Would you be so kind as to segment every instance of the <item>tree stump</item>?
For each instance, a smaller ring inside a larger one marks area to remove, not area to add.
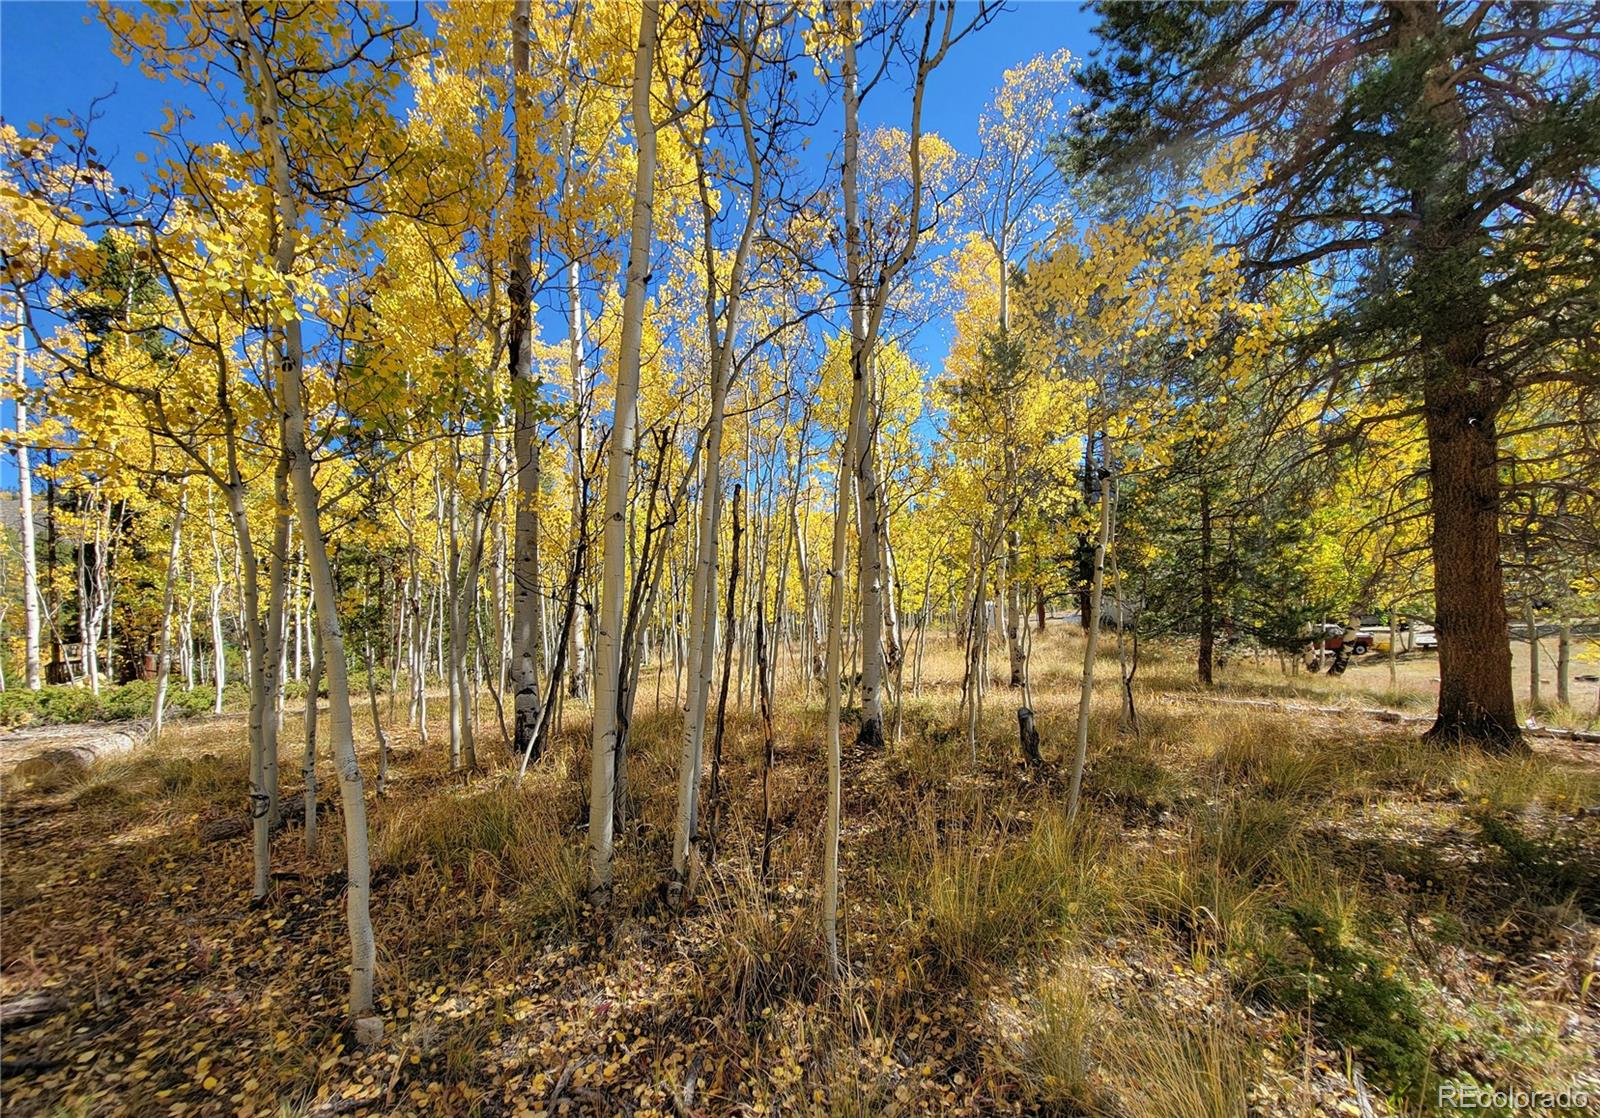
[[[1022,707],[1017,710],[1020,743],[1023,756],[1029,765],[1035,767],[1042,765],[1043,759],[1040,750],[1040,737],[1035,725],[1034,713],[1030,708]]]

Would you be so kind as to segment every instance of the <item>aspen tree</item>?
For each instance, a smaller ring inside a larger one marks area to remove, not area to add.
[[[171,663],[172,623],[177,581],[180,566],[182,533],[187,505],[187,489],[180,480],[177,501],[172,518],[163,595],[161,622],[159,628],[155,694],[153,704],[151,739],[159,742],[163,728],[166,700]]]
[[[337,592],[321,526],[320,496],[314,479],[306,438],[307,416],[303,392],[304,361],[300,313],[291,307],[285,315],[276,387],[282,403],[281,434],[316,607],[330,700],[330,742],[339,779],[344,817],[347,879],[346,907],[351,947],[349,1012],[369,1042],[382,1032],[382,1019],[372,1017],[375,941],[369,913],[370,865],[363,780],[355,748],[345,649],[338,614]],[[278,219],[271,262],[286,281],[294,275],[300,226],[299,207],[291,175],[287,137],[283,134],[276,75],[240,1],[233,4],[233,34],[246,53],[239,67],[255,109],[256,123]]]
[[[26,336],[27,310],[21,295],[17,297],[14,363],[14,397],[16,438],[15,451],[18,472],[19,524],[24,622],[25,660],[24,683],[29,690],[39,690],[42,684],[40,653],[40,624],[38,575],[33,506],[33,478],[28,443]]]
[[[619,348],[613,425],[606,482],[601,566],[602,594],[597,623],[597,645],[600,677],[591,742],[589,825],[589,885],[592,896],[605,897],[611,884],[615,748],[621,695],[621,633],[623,621],[627,496],[634,459],[643,320],[653,235],[656,137],[651,90],[659,20],[659,0],[642,0],[632,91],[632,120],[638,149]]]

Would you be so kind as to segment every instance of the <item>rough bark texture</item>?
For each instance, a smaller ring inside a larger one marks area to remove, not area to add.
[[[1426,415],[1432,481],[1433,553],[1440,672],[1439,709],[1430,737],[1468,737],[1505,745],[1518,737],[1511,680],[1511,661],[1499,542],[1499,487],[1495,472],[1497,448],[1492,410],[1473,406],[1472,393],[1456,393],[1430,400]]]

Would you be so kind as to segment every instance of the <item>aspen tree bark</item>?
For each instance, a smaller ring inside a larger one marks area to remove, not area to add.
[[[577,285],[578,265],[575,260],[569,268],[568,352],[570,387],[574,408],[570,433],[571,516],[573,524],[578,522],[584,498],[580,482],[586,450],[586,412],[589,390],[582,340],[583,327],[582,306]],[[566,694],[575,699],[589,698],[590,661],[584,614],[581,609],[566,628],[568,643],[566,657],[568,672]],[[579,571],[580,583],[586,572]]]
[[[178,501],[173,515],[163,596],[162,617],[159,632],[155,688],[152,718],[151,741],[159,741],[164,723],[164,713],[171,663],[172,623],[178,570],[180,565],[182,529],[187,505],[187,491],[180,482]]]
[[[189,573],[189,585],[183,608],[178,615],[180,620],[178,645],[180,672],[184,679],[184,691],[193,691],[195,686],[195,660],[193,655],[195,642],[193,631],[194,599],[194,577],[191,569]]]
[[[638,151],[618,359],[613,428],[610,442],[602,535],[601,601],[596,634],[601,686],[595,700],[591,756],[589,826],[590,894],[603,899],[609,892],[611,880],[615,750],[621,695],[621,642],[624,604],[627,495],[633,469],[644,313],[652,246],[657,129],[652,115],[651,82],[659,16],[659,0],[643,0],[632,87],[632,120]]]
[[[283,327],[284,342],[277,387],[282,407],[281,431],[314,594],[330,696],[330,740],[340,784],[344,820],[347,872],[346,905],[351,947],[349,1012],[369,1038],[383,1026],[372,1018],[375,942],[370,917],[370,863],[363,781],[354,743],[344,641],[338,617],[337,591],[321,528],[320,502],[306,440],[307,416],[301,381],[304,363],[300,318],[291,311]],[[292,282],[300,222],[280,115],[276,79],[248,21],[242,0],[233,0],[234,36],[248,51],[248,65],[240,67],[252,100],[276,208],[274,265],[285,282]]]
[[[316,753],[320,690],[324,656],[320,639],[314,635],[310,651],[309,677],[303,714],[304,744],[302,771],[304,782],[303,806],[304,816],[304,840],[307,854],[315,854],[318,842],[318,787],[316,761]]]
[[[1074,819],[1079,807],[1082,777],[1087,755],[1089,725],[1092,705],[1095,658],[1097,654],[1104,586],[1105,559],[1111,533],[1111,454],[1108,440],[1100,484],[1101,515],[1099,532],[1094,553],[1094,570],[1090,599],[1091,613],[1086,637],[1077,727],[1077,738],[1068,796],[1068,820]]]
[[[465,633],[462,628],[460,601],[463,595],[460,576],[461,559],[457,523],[459,500],[459,481],[452,481],[449,499],[445,498],[441,479],[436,473],[434,480],[437,507],[441,510],[446,542],[443,603],[448,631],[449,658],[445,666],[447,693],[447,713],[451,772],[463,769],[465,725]]]
[[[237,468],[237,445],[229,412],[225,409],[229,466],[225,491],[230,519],[234,528],[241,585],[242,629],[248,653],[246,678],[250,696],[248,718],[250,750],[250,773],[249,812],[252,823],[253,864],[253,896],[258,900],[266,896],[270,887],[270,832],[274,822],[275,789],[267,780],[267,742],[272,742],[274,773],[276,769],[276,737],[267,664],[268,636],[260,613],[259,566],[245,504],[243,483]]]
[[[226,653],[222,621],[221,602],[221,586],[217,585],[210,592],[210,624],[213,659],[211,674],[214,692],[213,705],[213,714],[223,714],[224,694],[226,683]]]
[[[513,696],[514,752],[525,752],[539,718],[539,685],[538,674],[542,602],[540,582],[538,498],[541,482],[540,447],[532,359],[531,231],[519,226],[511,239],[508,346],[514,415],[513,438],[516,501],[514,530],[510,678]],[[530,0],[515,0],[513,15],[512,83],[513,154],[512,203],[519,222],[533,204],[529,169],[534,123],[528,83],[530,70]]]
[[[874,359],[867,321],[865,266],[860,211],[859,170],[859,124],[860,104],[854,40],[855,14],[852,0],[846,0],[848,25],[852,30],[845,47],[843,189],[847,278],[850,288],[851,354],[851,400],[848,424],[856,432],[850,464],[858,525],[858,585],[861,598],[861,714],[857,740],[871,750],[883,745],[881,615],[882,576],[880,558],[877,478],[873,460],[876,438],[872,404]],[[880,279],[877,300],[884,298],[887,279]],[[910,138],[914,154],[921,137],[916,130]],[[913,183],[914,198],[920,195],[920,183]]]
[[[25,686],[30,690],[39,690],[42,685],[40,646],[40,605],[32,489],[33,477],[27,440],[28,420],[26,402],[26,307],[20,296],[16,308],[17,335],[14,370],[16,444],[15,449],[18,471],[19,499],[19,528],[23,590],[25,657]]]
[[[839,848],[841,799],[841,670],[844,616],[844,586],[847,543],[848,494],[859,428],[853,418],[848,426],[836,483],[833,535],[829,570],[829,592],[823,684],[826,701],[826,743],[828,775],[824,843],[824,866],[822,923],[831,974],[837,975],[840,969],[838,940]],[[847,39],[847,80],[853,84],[855,76],[853,47]]]
[[[268,716],[263,719],[263,776],[268,797],[268,824],[275,827],[281,818],[279,744],[281,706],[284,686],[283,656],[287,602],[287,584],[292,513],[289,498],[289,461],[280,451],[275,468],[274,485],[275,512],[272,548],[267,560],[268,588],[267,613],[262,632],[260,677]],[[241,492],[240,517],[245,516]]]

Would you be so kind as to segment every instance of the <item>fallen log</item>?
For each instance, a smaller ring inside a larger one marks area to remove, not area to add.
[[[145,724],[136,722],[114,726],[98,724],[36,728],[0,736],[0,766],[9,761],[15,761],[5,776],[6,787],[15,789],[70,780],[82,776],[97,760],[129,751],[145,739],[148,729]]]
[[[59,995],[46,992],[35,992],[0,1001],[0,1029],[18,1028],[33,1024],[65,1009],[69,1003]]]

